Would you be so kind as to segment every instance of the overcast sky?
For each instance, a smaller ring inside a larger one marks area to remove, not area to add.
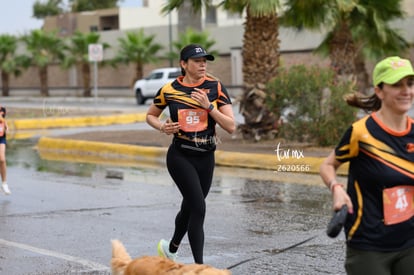
[[[32,18],[32,8],[36,0],[3,0],[0,6],[0,34],[4,34],[21,35],[30,32],[31,30],[41,28],[43,21]],[[142,0],[123,0],[120,4],[121,7],[137,7],[141,6]]]

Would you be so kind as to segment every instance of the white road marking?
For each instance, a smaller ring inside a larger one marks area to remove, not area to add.
[[[0,239],[0,245],[3,245],[22,249],[36,253],[52,257],[61,259],[72,262],[77,263],[86,267],[94,271],[110,271],[109,267],[106,266],[101,264],[86,260],[82,258],[72,256],[40,248],[35,247],[28,245],[9,241],[2,239]]]

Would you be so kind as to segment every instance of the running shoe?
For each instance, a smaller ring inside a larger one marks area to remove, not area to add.
[[[173,253],[169,251],[169,242],[163,239],[161,239],[158,244],[157,247],[158,255],[169,259],[173,261],[176,261],[177,257],[177,253]]]
[[[2,183],[1,186],[2,190],[6,195],[10,195],[11,193],[10,189],[9,188],[7,183]]]

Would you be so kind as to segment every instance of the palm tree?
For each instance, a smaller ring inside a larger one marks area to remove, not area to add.
[[[120,63],[128,64],[133,63],[135,64],[135,75],[133,80],[132,78],[131,86],[137,80],[143,78],[143,64],[154,63],[159,62],[159,58],[155,55],[164,47],[162,45],[154,42],[155,35],[145,35],[142,28],[139,32],[127,32],[126,37],[122,37],[118,39],[120,46],[116,56],[113,61],[115,64]]]
[[[28,67],[30,63],[29,57],[22,55],[16,55],[16,51],[18,40],[16,37],[10,35],[4,34],[6,35],[0,35],[0,60],[1,68],[2,90],[2,96],[9,96],[9,90],[10,74],[17,76],[21,74],[23,68]]]
[[[179,53],[183,47],[187,45],[192,43],[202,45],[205,50],[209,53],[216,56],[219,52],[212,50],[212,48],[216,42],[212,39],[209,39],[209,34],[205,31],[199,32],[201,31],[195,31],[192,27],[188,27],[184,33],[179,33],[178,40],[172,42],[175,49],[175,51],[168,53],[167,57],[171,60],[179,60]]]
[[[381,58],[385,55],[400,53],[410,46],[405,39],[389,26],[389,22],[396,19],[402,18],[404,15],[401,9],[401,0],[386,0],[382,1],[370,0],[330,1],[309,0],[305,1],[287,0],[285,3],[286,9],[281,19],[281,24],[285,26],[290,26],[300,29],[306,28],[316,30],[326,30],[327,34],[324,40],[318,48],[318,52],[329,55],[331,63],[331,67],[341,76],[354,77],[358,82],[358,89],[364,93],[368,86],[368,80],[365,65],[365,58],[371,58],[376,59]]]
[[[168,0],[162,10],[163,13],[166,14],[172,11],[172,10],[177,9],[178,18],[179,22],[177,29],[178,33],[185,33],[187,29],[190,25],[194,29],[198,31],[202,31],[202,27],[201,8],[204,1],[207,5],[206,6],[207,9],[211,1],[212,0],[181,1],[183,0]]]
[[[99,44],[100,34],[95,32],[85,33],[87,34],[76,31],[74,35],[70,37],[70,45],[68,49],[69,54],[67,56],[64,61],[64,66],[68,68],[74,65],[78,65],[81,67],[81,71],[83,82],[83,93],[84,97],[89,97],[92,95],[90,81],[91,83],[90,63],[88,57],[88,52],[89,44]],[[105,49],[109,47],[109,44],[105,43],[102,43],[103,48]]]
[[[41,30],[33,30],[30,34],[22,37],[22,39],[26,45],[26,50],[29,52],[32,65],[38,67],[40,82],[41,88],[40,86],[42,96],[49,96],[48,83],[48,66],[54,62],[63,61],[67,47],[61,39],[53,32],[48,33]]]
[[[279,0],[268,0],[264,1],[250,0],[238,1],[240,0],[223,0],[221,4],[225,9],[231,12],[240,13],[246,12],[246,16],[244,36],[242,50],[244,91],[240,105],[240,111],[245,120],[244,125],[240,125],[239,127],[244,137],[249,139],[253,138],[258,140],[274,130],[275,123],[276,119],[264,104],[266,92],[264,89],[266,83],[271,79],[277,75],[277,69],[279,66],[278,16]],[[178,8],[182,5],[183,1],[175,0],[168,0],[162,11],[166,13]],[[204,5],[208,9],[212,4],[212,0],[192,0],[192,4],[196,12],[200,10]]]

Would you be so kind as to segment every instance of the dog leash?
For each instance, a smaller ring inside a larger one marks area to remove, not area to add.
[[[280,249],[263,250],[263,252],[267,252],[271,254],[272,255],[274,255],[282,253],[292,249],[306,243],[316,238],[319,234],[314,236],[313,236],[304,240],[287,247]],[[226,268],[229,269],[229,270],[234,268],[245,263],[252,261],[265,256],[260,256],[256,257],[253,257],[242,261],[228,267]]]
[[[333,238],[337,237],[342,229],[347,217],[348,209],[346,205],[343,205],[341,209],[335,212],[333,216],[328,225],[326,233],[329,237]],[[273,255],[279,254],[295,248],[312,240],[319,236],[318,234],[299,242],[287,247],[280,249],[263,250],[263,252],[267,252]],[[234,268],[245,263],[252,261],[265,256],[259,256],[257,257],[253,257],[242,261],[228,267],[229,270]]]

